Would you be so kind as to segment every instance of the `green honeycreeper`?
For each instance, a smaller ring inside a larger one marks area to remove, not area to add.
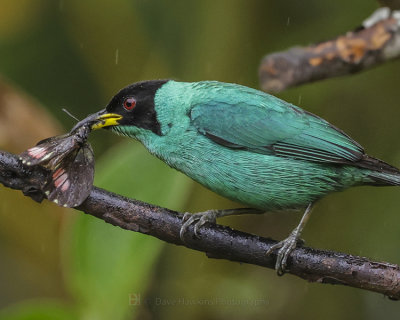
[[[328,193],[360,185],[391,186],[400,184],[400,171],[387,163],[367,155],[359,144],[342,131],[321,118],[302,109],[266,93],[240,85],[212,81],[192,82],[179,82],[171,80],[154,80],[135,83],[124,88],[112,98],[105,110],[100,111],[94,115],[100,122],[94,125],[93,129],[106,127],[117,133],[139,140],[150,152],[172,167],[182,172],[216,193],[255,209],[211,210],[191,215],[185,215],[181,231],[182,240],[189,225],[195,224],[195,235],[205,222],[215,222],[217,217],[233,214],[248,213],[256,209],[263,211],[307,208],[299,224],[286,239],[273,246],[266,254],[278,249],[276,268],[278,274],[284,274],[288,257],[296,245],[314,203]]]

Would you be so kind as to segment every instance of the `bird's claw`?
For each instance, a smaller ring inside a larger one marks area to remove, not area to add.
[[[199,237],[198,232],[200,227],[207,223],[207,222],[216,223],[216,219],[217,215],[216,210],[208,210],[208,211],[191,214],[192,213],[185,213],[182,219],[183,224],[182,225],[180,231],[180,237],[183,242],[185,242],[184,237],[184,235],[188,229],[190,225],[194,224],[194,233],[196,237]]]
[[[267,250],[266,255],[270,255],[274,251],[279,249],[276,260],[275,269],[280,277],[286,272],[287,262],[288,258],[292,252],[299,243],[301,245],[305,242],[301,239],[299,239],[297,233],[293,232],[288,238],[279,242],[272,246]]]

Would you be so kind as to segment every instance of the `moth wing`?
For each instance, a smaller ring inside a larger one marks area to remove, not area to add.
[[[75,137],[69,134],[57,136],[45,139],[41,141],[35,146],[26,150],[22,153],[19,158],[25,164],[32,166],[42,164],[40,165],[45,165],[49,163],[50,169],[54,169],[51,167],[56,167],[61,160],[68,155],[69,151],[76,147],[76,142]]]
[[[49,200],[52,201],[61,206],[68,207],[75,207],[80,205],[89,195],[93,185],[94,175],[94,156],[93,151],[89,143],[84,143],[82,147],[75,151],[69,154],[61,160],[56,168],[52,170],[50,178],[43,191]]]

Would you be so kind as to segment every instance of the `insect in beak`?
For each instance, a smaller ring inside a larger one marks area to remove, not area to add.
[[[81,204],[89,195],[93,184],[94,174],[94,157],[92,148],[87,140],[88,136],[91,131],[105,127],[117,125],[122,116],[116,114],[108,113],[105,109],[90,115],[76,124],[68,134],[49,138],[41,141],[34,147],[28,149],[20,155],[20,159],[24,165],[31,166],[40,165],[44,167],[50,172],[47,181],[41,186],[40,191],[50,200],[61,206],[68,207],[75,207]]]

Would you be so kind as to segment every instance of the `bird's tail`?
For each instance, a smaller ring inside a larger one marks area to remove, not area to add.
[[[364,159],[359,162],[358,166],[363,168],[368,169],[368,178],[372,180],[371,184],[379,186],[391,186],[389,185],[395,186],[400,185],[400,170],[392,166],[381,160],[365,155]]]
[[[369,172],[368,177],[372,179],[372,185],[381,186],[395,186],[400,185],[400,174],[398,173],[394,173],[374,172]]]

